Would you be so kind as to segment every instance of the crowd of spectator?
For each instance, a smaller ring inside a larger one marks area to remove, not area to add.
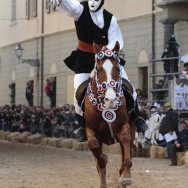
[[[180,119],[180,117],[178,113],[174,110],[173,109],[170,103],[165,103],[164,106],[151,105],[149,108],[149,113],[144,113],[149,115],[148,116],[146,123],[147,121],[148,127],[148,128],[145,133],[145,138],[148,146],[149,145],[156,145],[167,148],[168,158],[171,159],[171,164],[172,166],[177,165],[176,156],[176,152],[179,151],[188,151],[188,118],[187,114],[184,118]]]
[[[55,107],[46,107],[48,108],[34,106],[34,107],[22,105],[6,105],[0,108],[0,130],[14,132],[18,131],[21,132],[28,131],[33,134],[38,133],[42,134],[48,137],[79,138],[79,135],[77,135],[81,126],[78,124],[76,113],[73,105],[65,104],[67,105]],[[171,104],[165,102],[165,105],[154,105],[140,106],[141,116],[146,120],[148,127],[146,131],[144,136],[146,141],[146,145],[158,145],[163,147],[167,147],[168,154],[168,158],[172,160],[172,165],[176,165],[176,161],[175,154],[177,151],[181,151],[188,150],[188,120],[187,115],[180,120],[176,111],[172,109]]]
[[[39,133],[43,134],[48,137],[53,137],[51,136],[57,137],[74,138],[75,136],[74,131],[79,128],[78,122],[76,118],[76,114],[74,108],[74,106],[68,104],[61,107],[48,108],[38,107],[32,107],[21,105],[6,105],[2,107],[0,107],[0,130],[8,131],[13,132],[19,131],[20,132],[28,131],[32,133],[32,134]]]

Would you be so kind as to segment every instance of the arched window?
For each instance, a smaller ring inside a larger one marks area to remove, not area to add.
[[[148,57],[148,56],[145,50],[141,50],[139,54],[138,61],[139,64],[145,64],[149,62]]]

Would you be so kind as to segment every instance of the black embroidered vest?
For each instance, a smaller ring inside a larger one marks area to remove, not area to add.
[[[102,44],[107,45],[108,43],[108,32],[110,25],[111,20],[112,18],[112,14],[108,12],[108,11],[104,9],[103,15],[104,17],[104,26],[102,29],[97,26],[93,21],[89,11],[88,3],[86,2],[82,2],[82,4],[84,7],[84,8],[83,12],[78,21],[75,21],[76,30],[79,41],[80,40],[87,43],[92,44],[94,42],[98,44]]]

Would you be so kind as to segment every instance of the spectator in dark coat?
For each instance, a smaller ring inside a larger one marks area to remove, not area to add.
[[[25,91],[25,95],[26,99],[28,102],[29,106],[33,106],[33,87],[32,82],[28,81],[30,82],[27,82],[26,88]]]
[[[171,135],[177,135],[178,133],[178,116],[177,112],[174,111],[171,106],[170,103],[166,103],[164,106],[165,110],[165,114],[166,114],[164,118],[163,118],[161,122],[161,126],[159,132],[160,133],[164,136],[167,143],[167,146],[168,158],[171,158],[172,155],[171,150],[172,152],[172,148],[175,142],[175,138]],[[167,136],[172,138],[169,139],[171,140],[167,140]]]
[[[170,69],[169,60],[166,60],[167,57],[168,59],[168,49],[166,48],[163,53],[161,57],[163,60],[164,58],[163,63],[164,61],[163,67],[164,65],[164,71],[167,73],[171,72],[170,71]]]
[[[180,122],[180,131],[178,135],[178,139],[176,140],[174,145],[173,145],[171,153],[172,153],[171,160],[171,164],[169,165],[173,166],[177,165],[177,160],[176,153],[179,152],[188,151],[188,121],[186,120],[184,120]]]
[[[179,46],[174,35],[172,35],[169,40],[167,44],[167,46],[161,57],[163,59],[164,65],[164,69],[166,73],[177,73],[178,71],[178,66],[179,58],[178,60],[179,54]],[[171,75],[170,74],[169,79],[171,79],[174,77]],[[165,59],[167,58],[176,58],[174,59]],[[178,75],[175,76],[178,77]]]
[[[49,117],[47,115],[44,119],[43,125],[43,129],[45,136],[50,137],[52,137],[52,125]]]
[[[175,131],[177,134],[178,130],[178,116],[177,112],[174,111],[171,106],[170,103],[166,103],[164,106],[165,110],[165,114],[166,114],[164,118],[162,120],[161,124],[160,133],[163,135],[167,134],[167,133]]]

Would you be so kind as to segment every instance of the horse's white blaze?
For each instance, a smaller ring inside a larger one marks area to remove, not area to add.
[[[111,73],[112,71],[112,66],[113,68],[112,62],[108,59],[104,62],[103,67],[106,73],[107,79],[107,83],[109,84],[112,79]],[[108,87],[106,93],[105,98],[108,98],[108,100],[112,100],[111,101],[115,99],[116,98],[116,94],[114,90],[112,89],[114,88]]]

